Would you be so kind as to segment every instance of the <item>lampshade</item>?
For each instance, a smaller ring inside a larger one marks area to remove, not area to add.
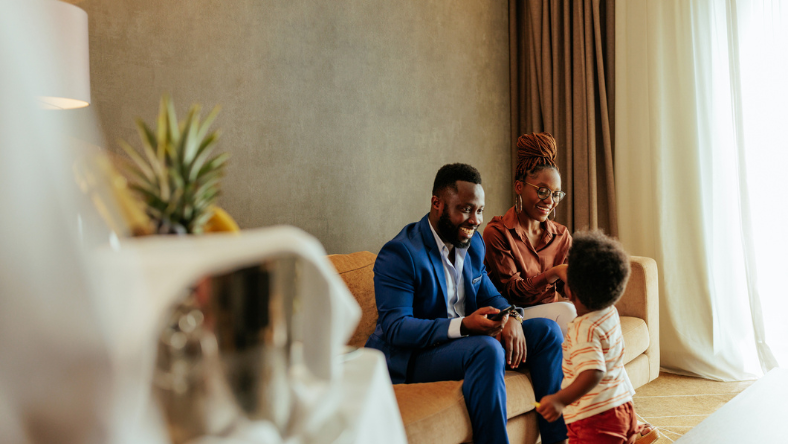
[[[86,107],[90,102],[89,48],[88,41],[88,17],[85,11],[76,6],[55,0],[46,0],[41,2],[41,10],[46,17],[42,17],[42,22],[47,24],[48,29],[40,31],[47,34],[47,39],[53,54],[56,81],[50,82],[43,86],[39,99],[44,109],[70,109]]]

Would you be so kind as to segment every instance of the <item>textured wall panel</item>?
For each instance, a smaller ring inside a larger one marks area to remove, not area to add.
[[[170,91],[181,114],[195,101],[209,109],[219,103],[223,109],[215,125],[224,130],[219,148],[232,154],[221,203],[244,228],[286,224],[297,226],[316,236],[331,254],[365,250],[376,252],[407,223],[418,219],[428,212],[431,186],[436,170],[445,163],[460,161],[473,164],[482,172],[487,198],[486,220],[505,211],[510,201],[510,184],[507,3],[498,1],[408,1],[314,0],[307,1],[215,0],[84,0],[79,4],[89,15],[93,107],[100,118],[110,149],[119,153],[116,138],[137,142],[133,119],[138,115],[153,123],[161,93]]]

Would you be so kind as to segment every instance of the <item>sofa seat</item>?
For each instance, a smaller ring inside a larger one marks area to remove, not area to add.
[[[423,384],[395,384],[394,390],[408,438],[408,443],[460,443],[471,442],[472,436],[469,417],[462,392],[462,381],[443,381]],[[507,394],[512,393],[507,398],[507,415],[510,420],[534,409],[533,403],[535,399],[530,377],[527,372],[507,371],[505,377]],[[522,418],[533,423],[529,429],[537,436],[535,411],[530,418]],[[511,422],[507,427],[511,429]]]
[[[632,274],[624,295],[616,305],[621,317],[621,325],[625,343],[625,366],[632,384],[636,388],[656,378],[659,370],[658,306],[656,264],[651,258],[632,257]],[[395,384],[394,390],[408,439],[409,444],[459,444],[473,441],[469,418],[461,389],[462,381],[442,381],[422,384]],[[363,347],[368,337],[374,330],[377,319],[372,268],[377,255],[369,252],[358,252],[350,254],[328,256],[362,309],[362,318],[348,345]],[[511,443],[534,444],[539,436],[536,415],[533,404],[535,397],[529,373],[524,371],[506,371],[505,378],[507,393],[507,429]]]

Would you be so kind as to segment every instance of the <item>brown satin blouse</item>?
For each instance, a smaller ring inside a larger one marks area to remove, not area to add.
[[[545,273],[550,268],[566,263],[572,239],[566,227],[549,220],[542,224],[543,234],[536,247],[531,245],[517,217],[513,207],[502,216],[493,217],[484,230],[483,237],[486,246],[485,263],[489,277],[501,294],[513,304],[528,306],[564,300],[556,290],[556,283],[548,283]]]

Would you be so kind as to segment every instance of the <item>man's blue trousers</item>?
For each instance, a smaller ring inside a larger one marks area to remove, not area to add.
[[[432,348],[422,350],[412,355],[408,375],[407,383],[415,383],[451,380],[464,380],[462,389],[472,426],[474,443],[508,443],[507,431],[506,394],[504,379],[505,363],[505,352],[500,342],[490,336],[469,336],[450,341]],[[527,350],[525,366],[530,372],[533,383],[536,400],[559,391],[562,380],[562,338],[560,329],[554,321],[540,318],[524,320],[522,324]],[[552,423],[546,422],[539,414],[538,421],[543,443],[548,444],[567,439],[567,430],[562,418]]]

